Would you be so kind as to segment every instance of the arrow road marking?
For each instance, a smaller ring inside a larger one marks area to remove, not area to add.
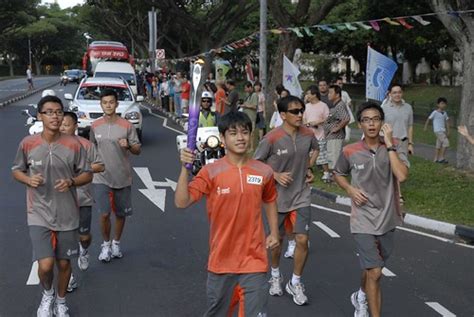
[[[158,188],[155,187],[170,187],[174,192],[176,189],[177,183],[172,180],[165,178],[165,182],[153,181],[149,169],[145,167],[134,167],[135,171],[140,178],[143,183],[146,187],[146,189],[139,189],[139,191],[160,209],[165,213],[166,189]]]
[[[315,225],[325,232],[332,238],[340,238],[340,234],[339,236],[338,234],[323,223],[318,221],[313,221],[314,226]]]
[[[38,285],[40,282],[38,274],[38,261],[34,261],[32,264],[31,270],[27,281],[26,284],[27,285]]]
[[[427,305],[444,317],[456,317],[456,315],[451,312],[437,302],[425,302],[426,306]]]

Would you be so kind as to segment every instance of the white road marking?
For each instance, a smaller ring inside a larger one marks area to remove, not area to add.
[[[166,189],[158,189],[155,187],[170,187],[174,192],[176,189],[177,183],[167,178],[164,179],[167,181],[163,182],[153,181],[152,177],[148,168],[144,167],[134,167],[134,170],[144,184],[147,189],[139,189],[139,191],[160,209],[165,213]]]
[[[452,244],[467,248],[474,249],[474,246],[461,243],[454,242],[453,240],[442,237],[432,234],[427,233],[412,229],[404,227],[399,227],[398,225],[397,229],[408,232],[423,236],[441,241],[447,243],[452,243]],[[346,216],[350,216],[349,212],[342,211],[315,204],[311,204],[312,207],[315,208],[323,210]]]
[[[387,277],[396,277],[396,274],[389,270],[388,268],[384,267],[382,270],[382,274]]]
[[[340,234],[339,236],[338,234],[323,223],[318,221],[313,221],[314,226],[315,225],[325,232],[332,238],[340,238]]]
[[[26,284],[27,285],[38,285],[40,282],[38,274],[38,261],[34,261],[32,264],[31,270],[27,281]]]
[[[183,132],[168,126],[167,124],[168,118],[158,115],[152,112],[151,109],[147,108],[142,106],[142,108],[148,110],[149,114],[156,117],[160,118],[164,120],[163,123],[163,127],[167,128],[168,129],[178,133],[178,134],[182,134],[185,135],[185,133]]]
[[[139,189],[140,192],[152,202],[160,209],[164,212],[165,212],[166,189]]]
[[[456,317],[456,315],[448,310],[440,304],[437,302],[425,302],[426,306],[427,305],[444,317]]]

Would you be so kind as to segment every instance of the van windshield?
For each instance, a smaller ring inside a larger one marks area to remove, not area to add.
[[[128,88],[121,88],[123,87],[96,85],[98,86],[92,85],[84,86],[80,88],[76,98],[79,100],[99,100],[101,91],[105,89],[112,89],[117,93],[119,101],[133,101],[132,95]]]
[[[110,72],[96,72],[94,75],[94,77],[107,77],[118,78],[122,78],[127,81],[129,85],[135,85],[135,75],[131,73]]]

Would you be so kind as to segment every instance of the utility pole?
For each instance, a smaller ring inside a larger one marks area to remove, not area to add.
[[[259,48],[259,80],[262,84],[262,90],[265,96],[265,100],[269,100],[268,98],[267,83],[267,0],[260,0],[260,25]]]
[[[29,66],[32,67],[32,58],[31,43],[30,37],[28,35],[28,43],[29,59]]]
[[[152,73],[155,73],[155,68],[156,50],[157,28],[156,13],[154,4],[154,0],[152,2],[152,11],[148,11],[149,21],[149,56],[151,64],[150,67]]]

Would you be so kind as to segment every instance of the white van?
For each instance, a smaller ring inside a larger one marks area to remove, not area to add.
[[[95,67],[94,77],[109,77],[121,78],[127,81],[132,91],[135,96],[137,95],[137,81],[134,69],[130,64],[126,62],[105,61],[97,64],[96,69]]]

